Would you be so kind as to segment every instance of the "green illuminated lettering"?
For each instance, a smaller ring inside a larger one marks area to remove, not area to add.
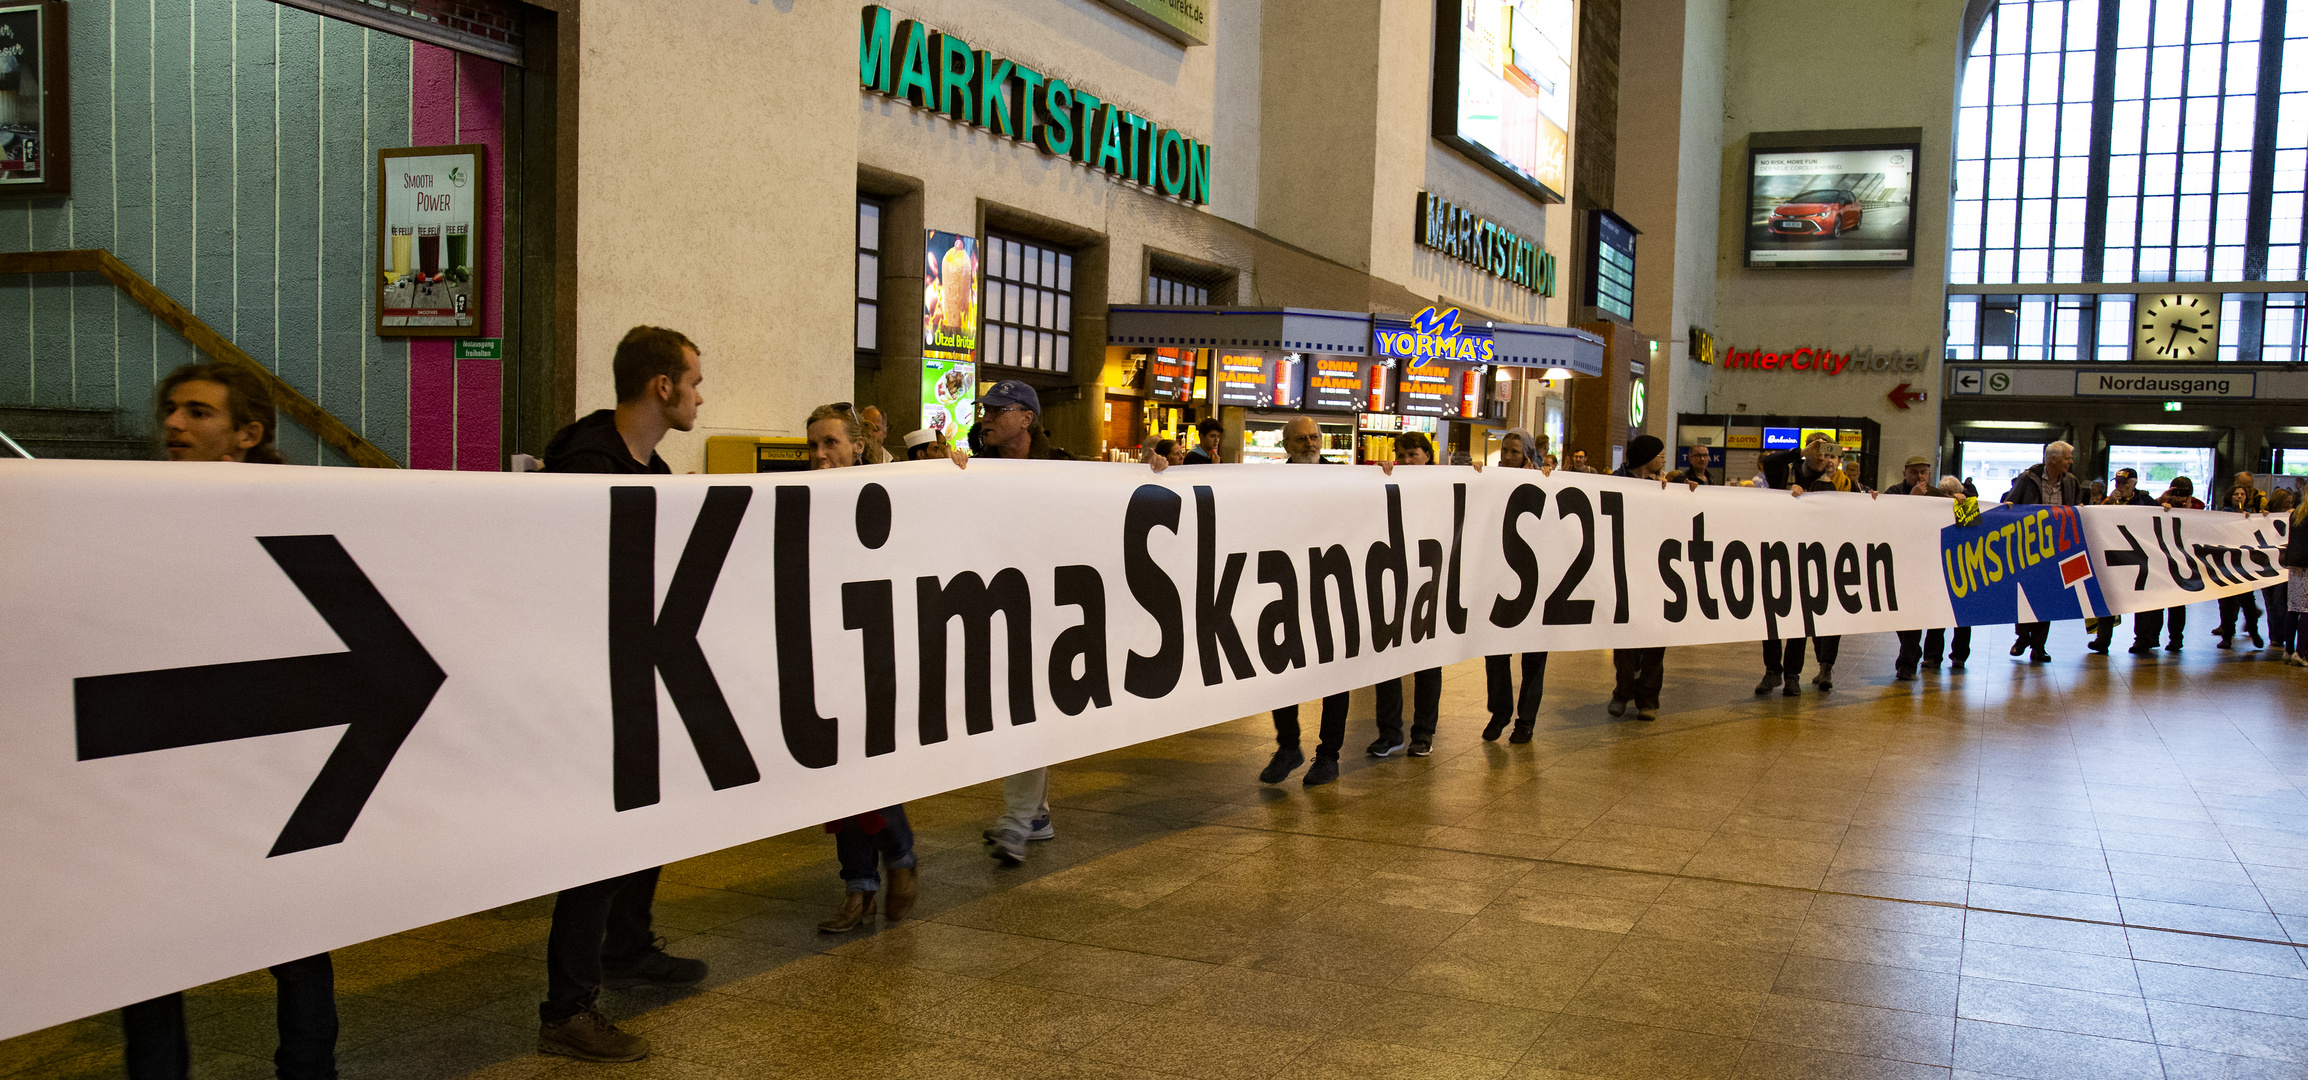
[[[1059,156],[1071,156],[1076,140],[1075,107],[1073,94],[1065,80],[1050,76],[1044,89],[1043,110],[1045,121],[1041,126],[1037,142],[1045,152]]]
[[[979,74],[977,125],[1006,136],[1015,136],[1010,98],[1010,83],[1016,66],[1010,61],[1000,59],[987,51],[980,51],[975,58]]]
[[[869,5],[862,8],[859,50],[859,70],[861,86],[887,94],[891,88],[891,41],[892,15],[887,9],[876,5]]]
[[[970,123],[974,120],[973,100],[976,53],[964,39],[940,33],[936,35],[937,41],[939,91],[937,108],[959,122]]]
[[[1015,77],[1019,85],[1018,98],[1018,118],[1015,136],[1019,140],[1031,143],[1036,141],[1038,122],[1039,100],[1043,91],[1044,75],[1022,65],[1016,65],[1014,69]]]
[[[1095,162],[1105,136],[1100,126],[1102,99],[1079,89],[1072,91],[1077,133],[1073,158],[1087,165]]]
[[[1186,159],[1186,139],[1174,130],[1163,130],[1160,135],[1158,151],[1158,167],[1160,189],[1167,196],[1178,197],[1185,188],[1187,168]]]
[[[1198,205],[1207,205],[1210,195],[1211,145],[1188,140],[1187,148],[1188,166],[1187,200]]]
[[[902,43],[901,50],[897,55],[898,67],[893,94],[927,110],[936,108],[936,93],[932,80],[929,41],[930,31],[916,20],[906,20],[896,25],[895,40]]]
[[[1128,164],[1124,156],[1118,110],[1111,103],[1100,106],[1098,128],[1101,133],[1093,167],[1118,175],[1127,176]]]

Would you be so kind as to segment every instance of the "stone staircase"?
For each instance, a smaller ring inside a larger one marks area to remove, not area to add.
[[[123,431],[120,414],[112,410],[57,407],[0,406],[0,430],[34,457],[45,459],[148,460],[159,456],[151,440],[131,430]],[[14,457],[13,453],[0,443],[0,457]]]

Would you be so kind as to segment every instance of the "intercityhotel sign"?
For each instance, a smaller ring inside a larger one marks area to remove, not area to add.
[[[1414,229],[1419,243],[1448,257],[1470,264],[1507,282],[1551,298],[1555,294],[1556,258],[1538,245],[1476,213],[1449,202],[1430,192],[1419,192]]]
[[[1923,370],[1923,355],[1918,352],[1862,348],[1841,352],[1815,347],[1799,347],[1785,352],[1776,352],[1760,349],[1729,349],[1721,352],[1723,368],[1836,375],[1846,373],[1919,372]]]
[[[887,8],[870,5],[862,8],[859,59],[860,86],[1008,138],[1193,204],[1209,203],[1211,146],[1128,111],[1064,80],[975,47],[965,40],[910,20],[896,20]]]

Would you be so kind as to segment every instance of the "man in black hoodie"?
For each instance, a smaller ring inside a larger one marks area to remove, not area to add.
[[[2011,490],[2004,501],[2006,505],[2028,506],[2032,505],[2073,506],[2084,502],[2085,491],[2081,477],[2072,471],[2074,447],[2065,441],[2055,441],[2045,446],[2043,462],[2024,471],[2015,479]],[[2046,645],[2050,624],[2047,620],[2020,624],[2011,653],[2014,657],[2032,649],[2031,662],[2042,663],[2050,660]]]
[[[540,1006],[539,1051],[593,1061],[635,1061],[648,1055],[649,1042],[618,1028],[595,1007],[601,987],[689,986],[705,978],[705,962],[666,954],[653,934],[651,909],[660,868],[651,868],[562,891],[556,900],[547,949],[548,997]],[[669,430],[691,431],[702,402],[699,351],[682,333],[642,325],[628,332],[613,355],[613,378],[619,402],[614,409],[601,409],[561,429],[547,446],[546,472],[668,475],[671,471],[655,450]]]

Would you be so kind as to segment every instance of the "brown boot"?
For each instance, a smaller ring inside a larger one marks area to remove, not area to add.
[[[632,1062],[646,1057],[650,1048],[646,1039],[621,1031],[599,1011],[589,1007],[561,1021],[540,1023],[539,1051],[595,1062]]]
[[[885,885],[886,891],[884,916],[887,921],[894,922],[904,919],[911,911],[917,896],[918,876],[916,867],[892,868],[887,871]]]
[[[846,894],[841,908],[832,916],[818,923],[818,931],[825,933],[847,933],[870,921],[875,911],[875,894],[870,891],[851,891]]]

